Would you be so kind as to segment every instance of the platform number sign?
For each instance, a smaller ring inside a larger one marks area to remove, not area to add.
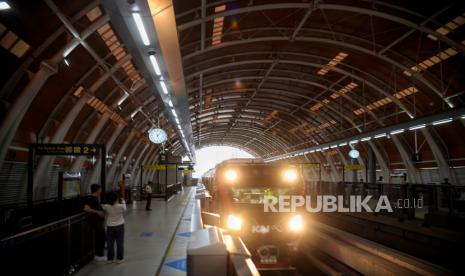
[[[41,155],[98,155],[98,146],[91,144],[37,144],[36,147],[36,154]]]

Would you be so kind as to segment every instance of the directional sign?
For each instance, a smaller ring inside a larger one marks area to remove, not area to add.
[[[145,165],[143,166],[144,170],[166,170],[166,165]]]
[[[303,168],[320,168],[320,164],[310,163],[308,164],[303,164]]]
[[[351,170],[364,170],[365,168],[365,166],[357,164],[345,164],[345,168]]]
[[[98,149],[102,146],[94,144],[35,144],[35,154],[40,155],[98,155]]]

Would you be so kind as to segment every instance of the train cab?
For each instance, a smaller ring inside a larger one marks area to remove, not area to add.
[[[304,217],[298,212],[271,212],[265,208],[265,201],[269,196],[277,198],[283,196],[304,195],[304,185],[299,167],[295,165],[269,164],[256,159],[248,160],[231,160],[223,162],[216,167],[213,179],[213,183],[209,183],[214,191],[217,211],[221,216],[223,227],[229,231],[241,236],[252,255],[257,267],[261,270],[283,270],[292,269],[292,258],[297,248],[300,237],[305,227]]]

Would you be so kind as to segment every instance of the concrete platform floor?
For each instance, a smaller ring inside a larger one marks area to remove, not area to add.
[[[105,262],[99,262],[93,261],[79,271],[74,275],[81,276],[99,276],[103,275],[122,276],[128,275],[149,276],[155,276],[159,270],[165,255],[168,251],[168,247],[175,232],[182,221],[186,208],[195,196],[195,188],[185,187],[184,190],[167,203],[165,201],[154,199],[152,201],[152,211],[145,211],[145,201],[137,202],[128,206],[128,210],[125,216],[125,262],[122,264],[108,264]]]

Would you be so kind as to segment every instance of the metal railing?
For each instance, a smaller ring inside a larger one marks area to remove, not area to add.
[[[370,195],[375,202],[382,196],[386,196],[391,204],[397,211],[395,214],[401,219],[411,219],[415,218],[419,219],[423,219],[429,214],[441,213],[451,215],[465,215],[465,186],[461,185],[441,184],[399,184],[377,183],[349,182],[325,182],[311,182],[307,183],[307,194],[312,196],[321,195],[342,195],[345,203],[348,202],[349,196],[357,195],[364,196]],[[406,208],[397,208],[399,207],[408,207]]]
[[[33,275],[37,274],[44,275],[71,275],[80,267],[84,265],[92,259],[93,255],[93,232],[83,213],[59,220],[0,240],[0,258],[2,261],[2,270],[12,272],[16,275]]]

